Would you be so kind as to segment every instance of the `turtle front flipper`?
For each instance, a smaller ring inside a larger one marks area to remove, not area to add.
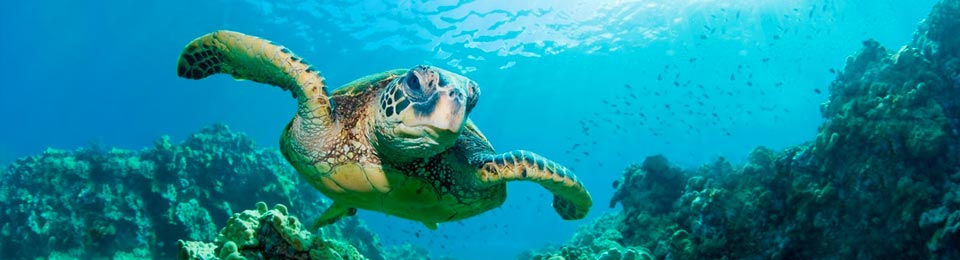
[[[276,86],[291,92],[298,101],[300,117],[328,122],[331,112],[331,105],[322,76],[307,63],[295,55],[288,49],[263,39],[236,32],[222,30],[204,35],[191,41],[183,50],[178,61],[177,72],[180,77],[191,79],[201,79],[217,73],[229,74],[238,79],[244,79]]]
[[[578,181],[575,175],[564,166],[529,151],[518,150],[491,156],[482,159],[478,173],[481,180],[486,183],[497,183],[514,180],[526,180],[536,182],[554,194],[553,207],[564,220],[573,220],[585,218],[592,204],[592,199],[582,183]]]

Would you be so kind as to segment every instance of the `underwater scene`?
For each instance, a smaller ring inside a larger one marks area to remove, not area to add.
[[[401,1],[271,1],[255,0],[87,1],[39,0],[0,3],[0,78],[0,259],[509,259],[534,260],[751,259],[960,259],[960,0],[797,1],[717,0]]]

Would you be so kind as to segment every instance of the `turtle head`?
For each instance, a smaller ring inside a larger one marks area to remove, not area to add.
[[[465,124],[468,114],[476,103],[479,96],[479,89],[476,83],[461,75],[434,67],[422,65],[414,67],[388,84],[380,96],[380,105],[374,125],[378,151],[393,160],[404,161],[412,159],[429,157],[450,148],[459,136]]]

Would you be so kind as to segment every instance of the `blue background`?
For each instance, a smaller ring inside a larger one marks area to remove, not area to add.
[[[757,1],[368,1],[66,1],[5,1],[0,9],[0,119],[0,165],[49,147],[74,148],[96,142],[135,150],[150,145],[155,138],[168,133],[176,141],[214,122],[223,122],[257,140],[260,146],[275,147],[280,131],[296,110],[289,94],[250,82],[238,82],[225,75],[198,82],[175,77],[175,62],[183,46],[193,38],[220,28],[261,36],[286,46],[318,67],[334,87],[366,74],[428,63],[462,73],[478,82],[484,93],[471,116],[500,151],[523,149],[535,151],[574,169],[592,192],[596,206],[586,221],[565,222],[554,214],[547,191],[527,183],[511,184],[508,201],[502,208],[463,222],[442,224],[438,231],[428,231],[415,222],[364,211],[359,215],[378,232],[385,244],[409,242],[428,248],[436,255],[452,255],[470,259],[511,258],[520,251],[563,242],[581,225],[602,214],[623,168],[650,155],[663,154],[680,165],[693,166],[724,157],[739,163],[754,146],[763,145],[778,149],[813,139],[820,121],[819,104],[825,102],[832,69],[842,69],[846,57],[858,49],[861,41],[872,37],[891,50],[905,44],[935,1]]]

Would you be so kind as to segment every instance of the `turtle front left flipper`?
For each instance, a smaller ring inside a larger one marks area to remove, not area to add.
[[[529,151],[518,150],[500,154],[479,158],[479,177],[482,182],[490,184],[516,180],[523,180],[536,182],[554,194],[553,206],[557,213],[565,220],[573,220],[585,218],[592,205],[592,198],[583,185],[570,170],[559,164]]]
[[[202,79],[214,74],[223,73],[232,75],[235,79],[243,79],[273,85],[290,92],[298,101],[298,115],[315,126],[323,127],[330,122],[331,105],[323,77],[308,63],[292,53],[289,49],[260,38],[232,31],[221,30],[198,37],[189,43],[183,50],[178,61],[177,70],[178,76],[190,79]]]
[[[314,222],[310,229],[311,230],[316,230],[324,226],[334,223],[338,220],[344,217],[348,216],[352,216],[356,214],[357,209],[348,207],[336,202],[334,202],[330,207],[321,214]]]

